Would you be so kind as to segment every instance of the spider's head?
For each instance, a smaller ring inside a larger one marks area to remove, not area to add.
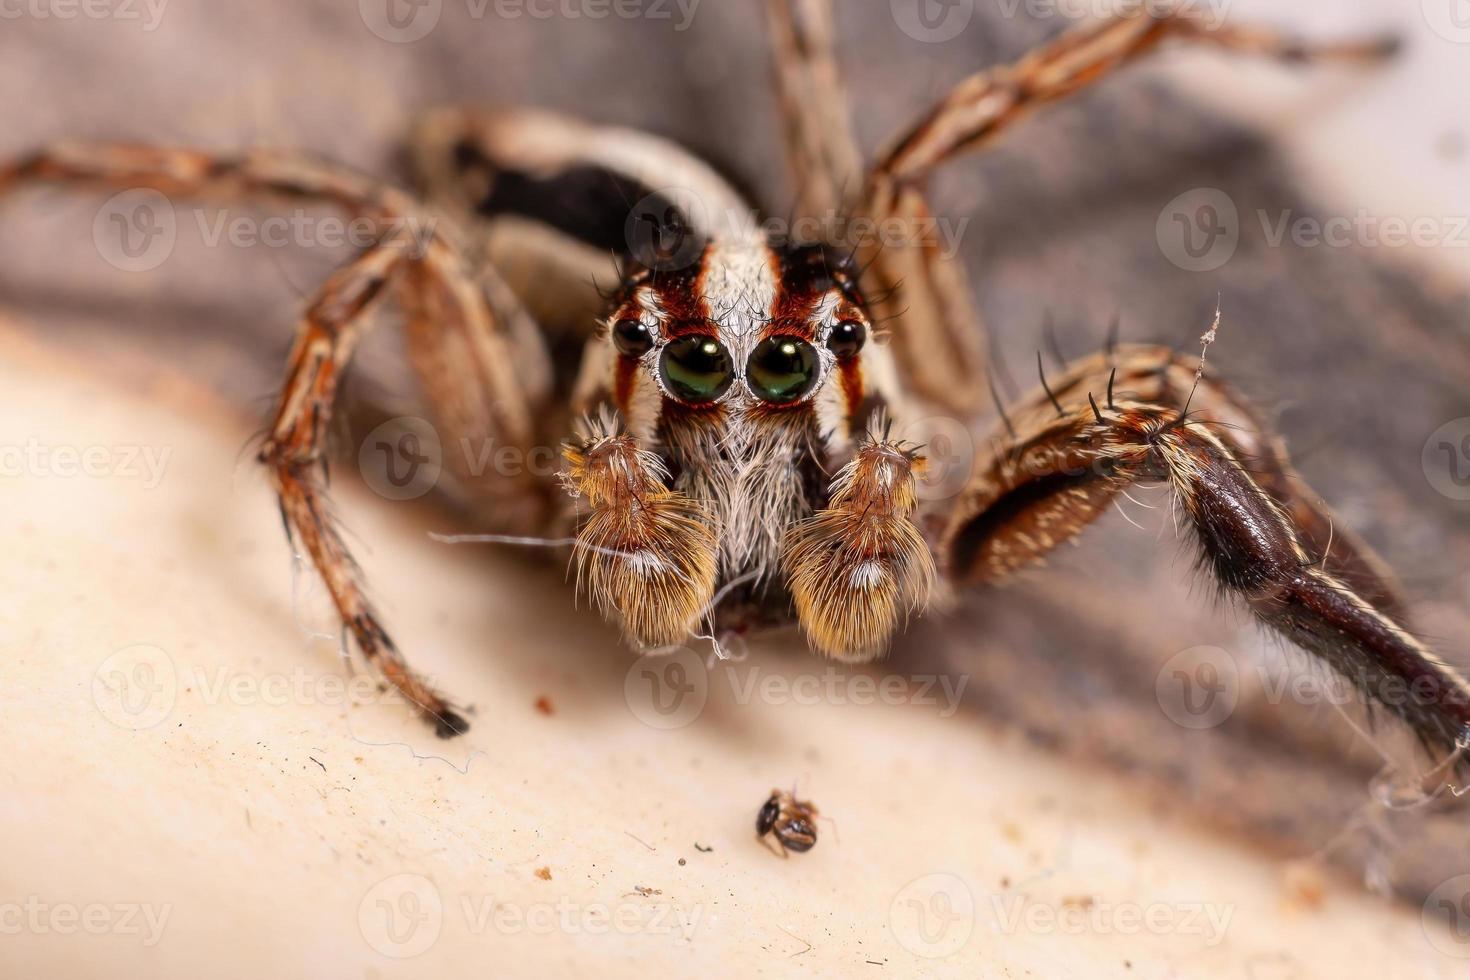
[[[629,277],[609,315],[597,363],[612,376],[602,377],[628,430],[643,445],[659,447],[676,489],[699,503],[719,537],[719,568],[722,578],[751,574],[756,592],[779,577],[780,543],[784,530],[824,506],[830,476],[862,426],[858,412],[868,410],[863,366],[880,348],[867,344],[871,325],[850,267],[831,251],[815,246],[796,247],[745,238],[709,242],[688,266],[677,270],[642,269]]]
[[[612,356],[614,400],[634,431],[653,436],[653,428],[672,419],[722,421],[722,427],[770,425],[789,428],[797,418],[817,421],[819,431],[845,430],[865,399],[860,357],[872,329],[849,262],[840,254],[819,246],[789,246],[762,242],[707,244],[696,262],[674,272],[643,268],[628,278],[605,325]]]

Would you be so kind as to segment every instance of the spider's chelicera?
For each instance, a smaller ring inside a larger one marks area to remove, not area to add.
[[[1262,621],[1360,686],[1439,748],[1454,748],[1470,723],[1470,686],[1406,630],[1406,604],[1391,573],[1305,486],[1260,415],[1195,359],[1161,347],[1114,345],[1068,366],[1011,406],[974,442],[1000,449],[977,464],[960,494],[932,500],[919,492],[924,451],[893,438],[891,421],[940,414],[974,424],[986,403],[985,335],[959,264],[919,233],[904,241],[789,240],[770,236],[738,193],[708,166],[665,140],[537,112],[450,110],[430,114],[413,140],[422,199],[304,155],[259,151],[237,156],[127,145],[66,143],[0,167],[0,192],[37,182],[158,190],[173,199],[319,201],[382,224],[382,237],[325,282],[303,316],[274,419],[259,456],[274,480],[287,528],[317,567],[356,646],[448,736],[465,729],[464,718],[408,667],[368,601],[324,496],[323,451],[341,374],[381,298],[394,295],[406,313],[406,346],[440,425],[453,434],[526,449],[566,440],[562,480],[469,467],[452,456],[460,499],[497,532],[571,537],[579,584],[641,649],[681,644],[692,635],[794,622],[822,655],[854,662],[882,656],[906,618],[939,597],[1006,580],[1076,536],[1134,483],[1161,480],[1174,490],[1214,578]],[[1205,25],[1147,4],[1067,33],[1018,62],[967,78],[864,169],[843,110],[826,3],[768,3],[789,162],[801,191],[794,211],[923,229],[931,219],[924,180],[938,165],[991,143],[1027,112],[1080,89],[1171,39],[1291,61],[1368,60],[1384,52],[1378,43],[1311,47],[1261,31]],[[589,285],[621,253],[610,303]]]

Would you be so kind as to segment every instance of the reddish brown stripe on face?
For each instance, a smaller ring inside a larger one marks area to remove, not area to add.
[[[686,269],[656,272],[649,281],[660,308],[664,309],[670,321],[708,320],[708,313],[703,300],[703,281],[706,262],[704,257]]]
[[[631,401],[634,389],[634,384],[639,367],[639,361],[635,358],[624,355],[618,355],[615,362],[613,401],[625,419],[631,414]]]
[[[859,357],[852,357],[847,359],[838,361],[836,367],[837,379],[841,385],[846,405],[846,414],[849,420],[856,420],[862,409],[865,395],[862,370]]]
[[[811,342],[815,341],[816,330],[812,322],[818,306],[827,292],[833,288],[833,280],[803,252],[783,266],[779,257],[773,252],[773,261],[777,264],[776,277],[779,287],[770,312],[770,321],[761,331],[761,339],[773,336],[794,336]]]

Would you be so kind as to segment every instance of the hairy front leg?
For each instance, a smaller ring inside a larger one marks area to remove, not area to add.
[[[618,621],[630,641],[642,648],[673,647],[697,632],[714,593],[717,568],[717,534],[708,511],[688,495],[667,488],[669,475],[661,460],[619,429],[610,414],[587,419],[579,442],[564,447],[566,487],[573,496],[586,501],[589,511],[578,530],[573,549],[579,582],[603,614]]]
[[[850,662],[866,662],[881,656],[906,618],[928,602],[936,575],[931,551],[912,519],[917,503],[916,475],[924,462],[916,450],[891,441],[881,423],[832,482],[829,506],[787,530],[782,543],[782,564],[801,625],[813,647],[827,656]]]

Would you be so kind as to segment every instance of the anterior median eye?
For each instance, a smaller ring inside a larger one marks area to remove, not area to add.
[[[810,344],[798,338],[777,336],[766,339],[752,352],[747,365],[747,380],[754,393],[765,401],[779,404],[797,401],[810,392],[816,382],[818,371],[818,359],[816,351]]]
[[[704,403],[716,401],[728,390],[733,380],[733,367],[729,354],[723,345],[713,337],[701,336],[687,336],[666,344],[660,360],[660,375],[667,389],[683,402]]]

